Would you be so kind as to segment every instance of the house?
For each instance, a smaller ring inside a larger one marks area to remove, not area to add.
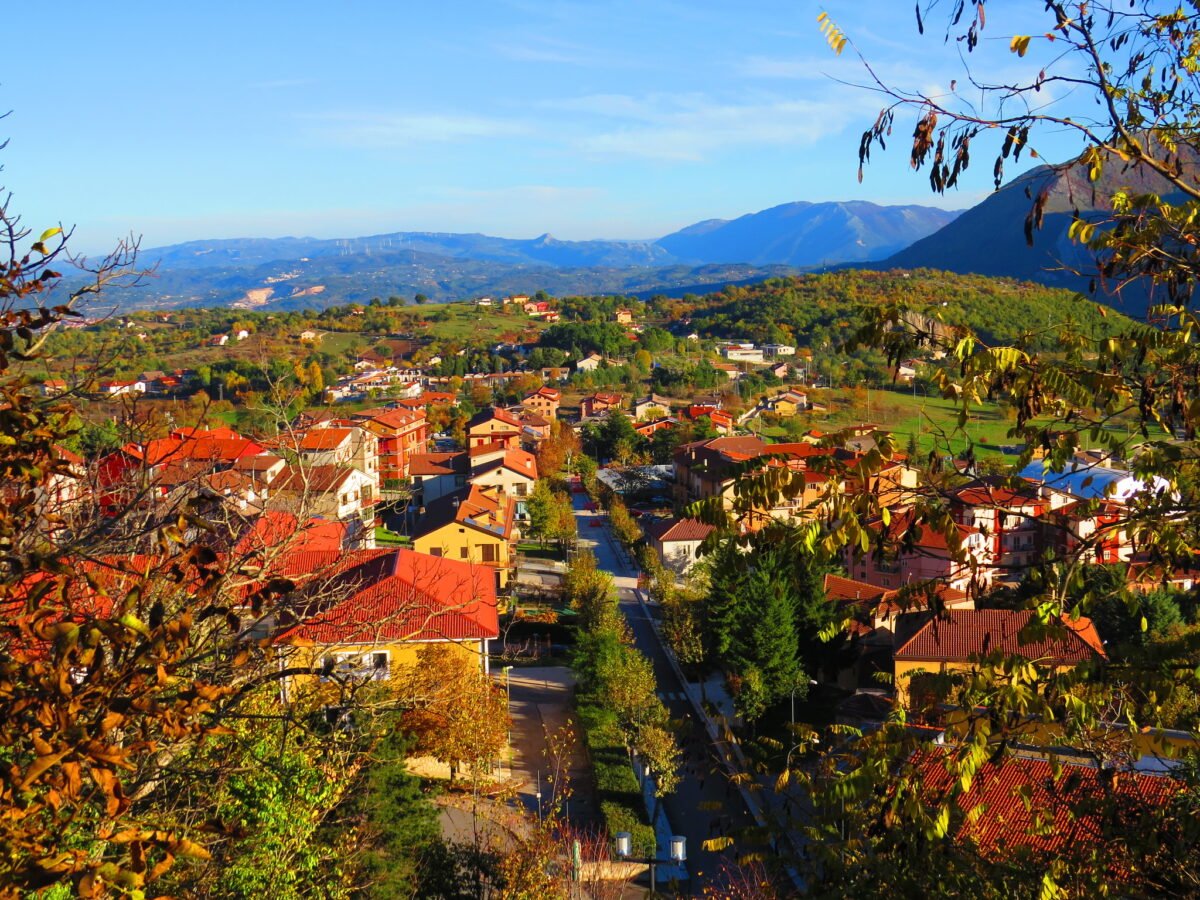
[[[762,345],[762,350],[765,356],[769,357],[792,356],[796,354],[797,346],[778,343],[767,343]]]
[[[793,389],[788,389],[773,396],[765,398],[760,405],[763,411],[772,413],[782,418],[790,418],[808,408],[808,398],[806,393]]]
[[[516,505],[498,491],[490,491],[479,485],[470,485],[427,504],[413,531],[413,548],[420,553],[460,560],[487,567],[495,572],[495,583],[498,590],[504,590],[509,582],[513,556],[511,547],[520,534],[514,528]]]
[[[413,494],[413,505],[418,509],[460,489],[465,486],[470,469],[469,454],[465,451],[414,454],[409,461],[409,476]]]
[[[621,307],[615,310],[615,321],[619,324],[632,324],[634,317],[633,310],[625,307]]]
[[[692,405],[685,410],[684,415],[689,421],[696,421],[703,418],[708,418],[714,428],[720,435],[731,435],[735,429],[735,420],[732,414],[713,406],[703,405]]]
[[[295,669],[308,669],[321,674],[301,677],[288,684],[293,691],[305,684],[327,680],[389,680],[416,663],[418,648],[432,642],[449,644],[476,660],[484,674],[488,671],[487,643],[499,636],[496,589],[489,570],[460,560],[427,556],[407,549],[392,550],[324,551],[293,551],[270,574],[299,582],[287,606],[295,610],[276,637],[277,644],[298,646],[290,663]]]
[[[734,381],[739,380],[743,374],[740,368],[736,364],[728,362],[716,362],[710,364],[713,369],[725,375],[729,380]]]
[[[677,426],[680,420],[670,416],[634,423],[634,430],[640,435],[647,438],[659,431]]]
[[[101,394],[111,397],[140,394],[144,394],[146,390],[146,384],[138,380],[108,380],[100,382],[99,386]]]
[[[782,379],[787,378],[791,370],[789,364],[781,362],[769,366],[766,371],[776,377]]]
[[[315,425],[296,437],[295,450],[303,464],[310,466],[350,466],[365,474],[373,486],[372,499],[377,499],[380,481],[379,469],[378,438],[370,431],[356,425],[344,424],[341,419]]]
[[[575,363],[575,369],[578,371],[594,371],[600,368],[605,361],[602,355],[592,352]]]
[[[549,301],[528,301],[523,304],[523,311],[531,316],[538,316],[549,312],[551,308]]]
[[[524,408],[548,420],[552,421],[557,418],[557,413],[561,403],[561,394],[559,390],[547,387],[542,387],[524,396],[521,403]]]
[[[987,539],[988,564],[997,569],[997,577],[1018,580],[1033,566],[1040,564],[1047,545],[1044,536],[1046,522],[1043,518],[1050,506],[1033,485],[1010,487],[1007,478],[985,477],[948,492],[947,496],[956,521],[977,528]]]
[[[466,426],[468,449],[474,447],[497,442],[514,449],[518,449],[521,443],[523,426],[519,418],[503,409],[493,407],[479,412],[469,420]]]
[[[694,518],[672,518],[658,520],[648,523],[644,529],[647,542],[658,555],[664,566],[680,575],[686,575],[696,562],[700,545],[715,528]]]
[[[428,440],[428,424],[424,408],[413,409],[398,407],[389,409],[369,409],[353,414],[351,419],[376,438],[378,450],[378,468],[380,484],[394,490],[398,482],[409,477],[409,462],[414,455],[425,451]]]
[[[245,329],[240,329],[234,335],[236,340],[240,342],[249,338],[251,333]]]
[[[529,302],[530,298],[525,295],[512,295],[503,299],[504,305],[514,304],[523,306]]]
[[[634,421],[641,421],[648,418],[656,418],[671,414],[671,399],[652,393],[645,397],[637,399],[633,402],[632,410]]]
[[[916,522],[911,511],[892,513],[886,526],[880,518],[867,524],[868,530],[882,536],[883,547],[866,552],[847,550],[846,565],[851,577],[859,581],[891,589],[901,588],[910,583],[937,581],[966,592],[975,587],[985,587],[991,584],[994,574],[990,564],[991,556],[988,536],[973,526],[955,523],[959,552],[951,549],[944,534],[923,523]]]
[[[581,400],[581,416],[586,419],[595,417],[613,410],[620,410],[622,403],[622,395],[612,392],[597,392],[589,396],[585,397]]]
[[[900,617],[896,627],[894,662],[894,677],[898,700],[905,705],[921,702],[921,678],[948,672],[968,672],[975,668],[981,658],[994,654],[1023,657],[1037,665],[1058,671],[1083,663],[1104,661],[1107,654],[1091,619],[1061,614],[1057,629],[1030,628],[1033,610],[979,609],[953,609],[937,617],[931,613],[910,613]]]
[[[533,412],[524,411],[520,406],[516,408],[522,410],[518,417],[522,427],[521,443],[526,449],[533,450],[543,441],[550,437],[551,421]]]
[[[727,345],[720,348],[720,353],[723,358],[730,362],[761,363],[765,362],[763,349],[744,345]]]
[[[536,460],[532,453],[521,450],[506,449],[498,456],[490,455],[481,459],[472,460],[471,470],[467,480],[470,484],[493,490],[507,497],[516,504],[516,517],[521,520],[527,519],[526,500],[533,491],[538,475]]]
[[[48,397],[58,396],[66,392],[69,387],[65,380],[52,378],[44,380],[41,386],[41,392],[43,396]]]
[[[374,548],[375,503],[378,498],[375,483],[369,476],[357,469],[346,466],[322,465],[288,465],[270,484],[269,508],[289,512],[301,518],[318,517],[342,522],[348,527],[348,538],[360,547]]]
[[[297,339],[302,342],[309,342],[314,343],[319,339],[320,334],[313,330],[310,329],[303,331],[298,335]]]
[[[207,342],[208,346],[220,347],[225,346],[229,340],[229,334],[218,334],[210,337]]]
[[[474,300],[474,305],[480,307],[489,307],[493,306],[493,300],[489,297],[481,297]]]

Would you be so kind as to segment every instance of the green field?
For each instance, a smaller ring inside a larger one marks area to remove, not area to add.
[[[840,389],[815,393],[814,399],[829,406],[828,413],[813,413],[804,420],[809,427],[820,430],[832,430],[863,422],[875,424],[896,434],[902,450],[910,434],[917,434],[922,453],[933,449],[936,437],[944,434],[955,453],[964,450],[970,440],[977,457],[997,457],[1015,459],[1015,455],[1004,454],[1000,447],[1019,443],[1007,433],[1015,426],[1015,417],[993,403],[978,404],[962,430],[958,429],[957,417],[959,408],[953,401],[935,396],[926,396],[919,387],[915,391],[911,388],[891,388],[851,391]],[[788,431],[777,426],[761,430],[764,436],[780,439],[786,437]]]

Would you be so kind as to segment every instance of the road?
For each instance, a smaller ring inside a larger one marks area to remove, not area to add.
[[[754,821],[737,790],[729,784],[721,764],[700,722],[696,721],[694,710],[653,628],[650,617],[658,612],[640,603],[636,594],[636,570],[626,559],[607,526],[593,527],[594,521],[605,514],[585,510],[586,497],[577,493],[573,498],[581,546],[591,549],[600,568],[612,574],[618,590],[619,606],[631,629],[635,646],[653,665],[660,696],[672,718],[691,725],[680,734],[684,753],[679,787],[663,802],[674,833],[687,837],[688,869],[692,879],[692,889],[713,882],[723,858],[732,861],[736,848],[721,852],[705,851],[702,842],[723,834],[732,834],[754,825]]]

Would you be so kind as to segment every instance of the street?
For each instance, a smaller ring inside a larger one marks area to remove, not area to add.
[[[702,846],[704,841],[723,835],[732,834],[755,824],[737,789],[729,783],[726,772],[701,723],[696,720],[692,705],[652,626],[650,617],[655,612],[638,600],[636,570],[626,559],[608,527],[592,528],[592,520],[604,513],[585,510],[586,495],[575,494],[573,499],[581,546],[593,550],[600,568],[612,574],[618,590],[619,606],[632,632],[635,646],[653,665],[660,697],[673,719],[685,724],[680,730],[682,757],[679,787],[663,802],[674,833],[687,837],[688,868],[694,889],[710,881],[723,858],[732,860],[736,847],[723,852],[705,851]]]

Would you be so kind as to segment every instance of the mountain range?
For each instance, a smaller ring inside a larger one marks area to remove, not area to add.
[[[120,309],[219,306],[270,308],[322,307],[350,301],[363,302],[375,296],[426,294],[434,302],[491,294],[531,293],[541,288],[553,294],[679,294],[839,263],[878,260],[952,222],[957,213],[921,206],[887,206],[855,201],[817,203],[793,202],[730,220],[709,219],[655,240],[632,241],[616,240],[562,241],[547,233],[532,239],[510,239],[477,234],[403,232],[351,238],[253,238],[194,241],[141,251],[139,263],[155,268],[154,277],[116,297]]]

